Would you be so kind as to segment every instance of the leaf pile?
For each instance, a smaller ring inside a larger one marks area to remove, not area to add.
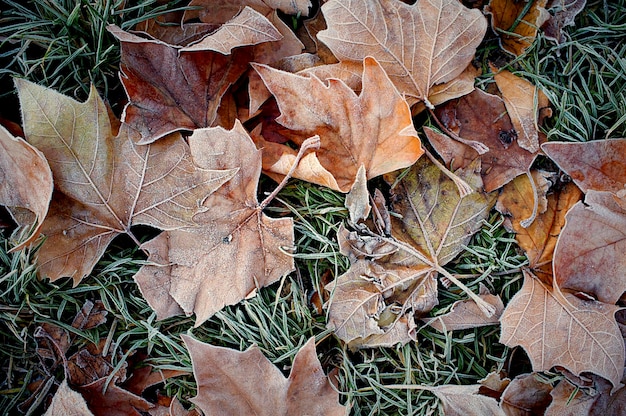
[[[271,218],[263,211],[291,177],[343,192],[351,219],[337,229],[337,239],[351,267],[324,288],[329,329],[351,349],[416,342],[419,324],[446,331],[501,324],[501,343],[525,348],[535,373],[510,380],[495,373],[473,386],[413,387],[433,391],[448,414],[510,414],[515,407],[556,415],[572,397],[575,408],[614,412],[623,394],[624,340],[616,314],[626,286],[626,139],[579,143],[548,143],[539,126],[552,114],[547,96],[529,81],[490,65],[494,82],[486,92],[473,86],[480,71],[471,62],[489,27],[481,10],[467,8],[456,0],[419,1],[411,6],[396,0],[328,0],[306,25],[308,32],[298,37],[279,17],[278,12],[308,16],[308,1],[193,1],[177,26],[162,20],[146,22],[130,33],[112,25],[108,28],[121,44],[120,76],[129,100],[119,121],[93,90],[84,104],[24,80],[16,80],[27,142],[1,129],[0,198],[20,227],[14,235],[16,250],[44,239],[36,257],[40,276],[54,281],[68,276],[80,285],[115,237],[127,233],[149,258],[134,278],[158,319],[194,314],[197,327],[226,306],[236,304],[295,270],[293,218]],[[287,380],[255,347],[243,353],[205,344],[185,335],[199,392],[192,401],[203,413],[342,414],[346,412],[317,358],[313,339],[300,349]],[[64,370],[66,380],[48,409],[87,408],[94,414],[191,414],[173,399],[166,410],[123,388],[125,369],[114,368],[104,343],[87,347],[68,357],[71,336],[65,329],[43,325],[38,330],[41,358]],[[485,285],[475,294],[445,267],[463,252],[494,206],[509,219],[507,224],[529,259],[521,291],[506,305]],[[557,40],[574,13],[546,15],[547,1],[515,2],[492,0],[486,10],[504,49],[519,56],[529,45],[543,23]],[[467,296],[443,316],[429,316],[438,301],[438,284],[456,287]],[[562,183],[557,174],[530,169],[539,155],[550,157],[574,182]],[[258,201],[258,183],[262,172],[281,183],[266,199]],[[151,240],[142,242],[135,225],[151,226],[161,232]],[[556,369],[562,375],[557,385],[542,381],[537,373]],[[418,128],[443,161],[423,149]],[[415,125],[413,116],[423,112],[430,125]],[[129,408],[115,408],[120,400]]]

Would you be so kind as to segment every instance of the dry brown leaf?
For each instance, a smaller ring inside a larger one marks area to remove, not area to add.
[[[71,389],[68,385],[66,380],[64,380],[57,390],[44,416],[94,416],[87,406],[87,404],[81,394]]]
[[[339,396],[324,373],[315,351],[315,341],[312,337],[300,350],[294,359],[289,378],[285,378],[279,369],[263,356],[258,347],[254,346],[243,352],[203,343],[185,335],[181,335],[191,356],[194,374],[198,388],[198,395],[190,400],[206,414],[215,416],[244,415],[265,415],[269,416],[296,415],[344,416],[347,409],[338,402]]]
[[[548,0],[531,0],[527,1],[509,0],[491,0],[488,6],[485,7],[485,12],[489,13],[492,17],[491,21],[494,32],[500,36],[500,41],[502,49],[514,55],[519,56],[533,43],[539,29],[550,17],[550,13],[544,9]],[[532,1],[531,5],[528,1]]]
[[[508,416],[528,416],[543,415],[551,400],[552,385],[548,382],[543,382],[534,374],[523,374],[512,380],[502,394],[501,403],[501,407]]]
[[[155,406],[141,397],[133,394],[123,389],[112,383],[107,385],[107,378],[105,377],[86,385],[74,387],[81,393],[86,401],[89,408],[95,416],[142,416]]]
[[[545,8],[553,11],[548,19],[541,27],[542,30],[546,38],[554,41],[558,44],[565,42],[566,38],[565,34],[562,32],[564,27],[574,24],[575,17],[583,10],[586,4],[586,0],[549,0]]]
[[[615,304],[626,290],[626,255],[626,199],[620,198],[611,193],[589,190],[585,198],[585,203],[579,202],[565,215],[566,223],[559,237],[556,247],[553,261],[555,280],[561,289],[584,292],[605,303]]]
[[[245,8],[235,19],[214,33],[203,38],[198,45],[182,48],[153,39],[146,39],[124,31],[112,25],[107,28],[121,43],[121,79],[130,101],[124,109],[123,120],[141,133],[141,144],[148,144],[172,132],[212,126],[222,97],[230,86],[244,74],[255,54],[253,45],[279,40],[283,36],[264,16],[249,8]],[[245,28],[244,34],[235,28]],[[209,44],[206,48],[201,44]]]
[[[435,114],[445,128],[462,139],[471,142],[477,142],[488,148],[487,152],[481,155],[471,147],[441,134],[433,134],[433,130],[425,130],[431,143],[445,162],[452,170],[464,167],[480,156],[481,162],[481,171],[484,184],[484,189],[488,192],[498,189],[518,176],[527,172],[537,156],[537,152],[531,153],[519,146],[515,129],[506,113],[506,108],[503,99],[480,90],[476,90],[465,96],[447,103],[435,110]],[[545,139],[540,136],[540,142]]]
[[[339,60],[360,62],[368,56],[376,58],[387,72],[398,90],[407,96],[411,104],[422,101],[432,109],[429,97],[433,87],[452,80],[461,74],[469,64],[486,31],[487,21],[479,10],[466,8],[458,0],[419,1],[411,6],[396,0],[330,0],[321,8],[329,28],[318,33],[318,39],[325,43]]]
[[[445,314],[430,318],[422,319],[430,326],[441,332],[445,332],[479,327],[489,325],[495,325],[499,323],[499,319],[504,309],[503,303],[499,295],[490,294],[487,288],[481,284],[478,296],[488,303],[494,306],[495,310],[494,316],[486,317],[475,302],[469,299],[457,301],[451,306],[450,311]]]
[[[566,380],[561,380],[550,393],[552,400],[545,412],[545,416],[589,416],[592,408],[597,398],[593,396],[586,394],[584,390],[578,388]]]
[[[215,171],[198,168],[193,162],[189,148],[179,135],[173,135],[151,146],[138,146],[133,142],[139,137],[124,124],[117,137],[112,136],[111,123],[104,104],[93,87],[87,102],[81,103],[54,91],[23,80],[15,79],[21,104],[26,134],[30,142],[41,150],[49,161],[54,176],[55,194],[42,229],[47,238],[37,255],[40,275],[55,280],[67,276],[72,277],[75,285],[88,275],[113,238],[122,233],[130,234],[131,225],[145,224],[162,229],[175,229],[194,225],[193,217],[201,208],[201,202],[216,189],[233,176],[235,171]]]
[[[318,135],[321,141],[320,149],[305,156],[296,169],[294,177],[329,187],[347,193],[354,183],[359,168],[364,165],[368,179],[411,165],[422,155],[423,151],[412,121],[409,107],[393,85],[383,69],[374,58],[367,58],[363,64],[363,90],[358,96],[340,80],[330,79],[326,83],[315,77],[292,74],[261,65],[253,65],[278,102],[282,114],[276,121],[300,136],[292,138],[299,146],[305,139]],[[297,152],[288,146],[269,143],[256,137],[257,146],[264,148],[264,169],[284,176],[292,166]]]
[[[494,398],[479,394],[480,385],[445,385],[427,389],[439,398],[443,407],[444,414],[447,416],[505,416],[506,414],[500,407]]]
[[[257,200],[257,188],[261,167],[261,155],[242,126],[238,121],[231,131],[219,127],[196,130],[188,139],[195,165],[207,170],[236,169],[238,174],[203,202],[202,212],[194,216],[195,226],[184,229],[168,231],[147,242],[141,247],[149,253],[149,259],[153,264],[143,266],[135,277],[142,293],[150,305],[157,313],[158,320],[184,312],[188,315],[196,312],[196,327],[226,305],[232,305],[255,294],[258,289],[274,282],[294,269],[293,258],[285,251],[291,249],[294,243],[293,223],[291,218],[273,219],[266,216]]]
[[[0,124],[0,205],[4,205],[8,209],[19,228],[13,234],[11,238],[15,244],[11,251],[19,250],[32,243],[39,237],[42,224],[47,214],[53,188],[52,172],[44,155],[38,150],[19,137],[15,137]]]
[[[96,303],[86,300],[81,309],[77,314],[71,324],[72,327],[81,330],[88,330],[99,326],[105,323],[108,312],[105,308],[104,303],[100,300],[96,300]]]
[[[337,336],[352,346],[367,346],[378,345],[383,339],[385,345],[409,342],[414,334],[413,315],[423,315],[432,309],[437,303],[436,273],[443,273],[449,278],[454,278],[441,267],[456,257],[479,227],[495,200],[495,196],[476,191],[463,198],[459,198],[459,192],[454,182],[426,158],[422,158],[412,167],[410,172],[393,189],[392,210],[400,217],[392,219],[392,238],[371,233],[360,234],[341,229],[338,235],[342,253],[349,256],[351,268],[326,289],[333,294],[329,303],[328,326],[334,329]],[[475,189],[481,189],[481,180],[477,171],[469,169],[457,174]],[[381,336],[392,332],[396,334],[394,338]],[[473,299],[485,303],[473,293]],[[491,314],[495,313],[495,307],[491,306]]]
[[[501,70],[494,75],[494,79],[502,95],[507,111],[516,130],[517,136],[517,141],[520,147],[532,153],[536,153],[539,149],[539,133],[537,123],[539,112],[543,109],[549,107],[550,103],[546,95],[540,90],[528,81],[505,70]]]
[[[572,179],[586,194],[588,190],[605,191],[617,193],[626,189],[626,139],[612,139],[610,140],[599,140],[580,143],[554,142],[542,144],[542,150],[564,171],[569,175]]]
[[[594,301],[580,299],[572,294],[563,293],[557,288],[551,288],[543,283],[528,270],[524,270],[524,285],[508,304],[501,318],[502,331],[499,342],[511,347],[521,345],[527,353],[532,363],[533,371],[548,371],[554,366],[562,366],[575,373],[590,372],[597,374],[609,380],[614,388],[618,387],[624,370],[624,340],[615,320],[616,306]]]

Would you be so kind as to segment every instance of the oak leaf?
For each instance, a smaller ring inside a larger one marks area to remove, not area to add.
[[[325,83],[316,77],[292,74],[261,65],[253,65],[277,101],[282,114],[276,121],[294,132],[293,140],[299,145],[306,139],[316,135],[320,137],[320,149],[305,156],[296,169],[294,177],[323,185],[342,192],[349,192],[355,180],[359,169],[363,164],[368,179],[411,165],[424,153],[412,122],[410,110],[404,99],[396,90],[384,70],[374,58],[366,58],[363,64],[363,89],[359,96],[341,81],[331,78]],[[284,176],[292,166],[297,152],[287,146],[269,143],[257,137],[257,146],[264,147],[264,169]]]
[[[191,356],[194,374],[198,388],[198,395],[191,399],[206,415],[246,415],[250,414],[272,416],[309,414],[314,415],[342,416],[346,414],[346,408],[338,403],[338,395],[323,372],[321,365],[316,354],[313,337],[299,350],[294,359],[289,377],[285,378],[279,369],[263,356],[258,347],[254,346],[243,352],[203,343],[185,335],[181,335]]]
[[[429,97],[434,86],[451,81],[463,72],[470,62],[486,31],[487,21],[479,10],[466,8],[457,0],[418,1],[413,5],[408,5],[397,0],[352,0],[348,1],[330,0],[321,8],[329,28],[318,33],[318,39],[325,43],[340,61],[361,61],[368,56],[372,56],[380,62],[399,91],[407,96],[411,105],[421,100],[432,109]],[[470,89],[463,91],[464,95],[473,89],[473,84]]]
[[[159,40],[145,38],[123,31],[115,25],[108,26],[108,30],[121,42],[121,79],[129,99],[122,118],[142,134],[140,144],[148,144],[172,132],[211,126],[215,119],[221,99],[229,87],[241,77],[249,68],[248,64],[255,54],[252,45],[279,40],[282,36],[272,24],[261,14],[246,7],[239,15],[215,32],[202,38],[198,43],[182,47],[167,44]]]
[[[524,283],[522,288],[510,301],[501,318],[502,331],[499,342],[512,347],[520,344],[527,353],[531,361],[534,371],[548,371],[554,366],[562,366],[575,373],[590,372],[600,375],[610,381],[616,389],[619,384],[624,370],[624,340],[615,320],[615,314],[619,308],[605,303],[589,300],[583,300],[571,294],[563,292],[556,287],[550,287],[543,283],[528,270],[524,270]]]
[[[442,267],[458,255],[486,217],[495,200],[495,195],[486,195],[480,191],[482,184],[476,163],[466,170],[455,172],[476,190],[462,199],[454,182],[426,158],[422,158],[413,166],[408,174],[392,188],[392,210],[398,215],[392,218],[391,237],[370,233],[349,232],[343,228],[339,232],[340,251],[350,258],[351,268],[326,289],[332,294],[329,303],[328,325],[343,340],[351,346],[367,346],[378,345],[382,338],[387,345],[408,342],[414,334],[413,317],[425,314],[437,304],[436,278],[438,273],[451,277]],[[396,334],[395,338],[381,336],[392,331]],[[485,302],[473,293],[473,299],[482,303],[484,308]],[[495,307],[491,306],[489,312],[493,315]]]
[[[0,205],[4,205],[9,211],[19,227],[14,233],[12,239],[16,241],[12,250],[19,250],[35,241],[40,236],[39,232],[47,214],[53,189],[53,182],[52,173],[45,157],[41,152],[21,138],[15,137],[0,124],[0,178]]]
[[[111,241],[119,234],[126,233],[132,237],[131,226],[141,224],[163,229],[175,229],[194,225],[193,217],[201,208],[201,201],[234,175],[234,170],[215,171],[198,168],[193,162],[189,148],[179,135],[171,136],[159,143],[148,146],[136,146],[138,135],[123,124],[117,136],[113,136],[110,120],[104,103],[93,88],[87,101],[82,104],[54,91],[23,80],[15,79],[21,104],[26,136],[48,158],[54,179],[55,193],[41,231],[47,237],[37,255],[40,275],[55,280],[67,276],[72,277],[75,285],[88,275]]]
[[[258,289],[274,282],[294,269],[293,257],[288,254],[294,243],[293,222],[291,218],[271,219],[263,213],[264,204],[257,201],[257,186],[261,170],[261,155],[240,123],[236,122],[232,130],[228,131],[220,127],[197,129],[188,139],[195,165],[210,171],[237,169],[236,175],[204,201],[201,212],[194,215],[195,226],[163,233],[141,246],[149,253],[149,260],[152,264],[142,266],[135,278],[143,295],[160,319],[182,313],[189,315],[196,312],[196,327],[226,305],[231,305],[255,294]]]

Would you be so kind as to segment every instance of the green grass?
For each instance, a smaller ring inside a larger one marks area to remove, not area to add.
[[[511,377],[530,369],[522,349],[511,350],[498,343],[499,330],[497,326],[442,333],[420,324],[416,343],[394,348],[372,348],[353,352],[346,349],[325,327],[325,311],[317,311],[309,299],[322,293],[324,282],[342,274],[349,266],[347,259],[341,255],[335,237],[338,226],[347,218],[344,195],[293,179],[266,211],[271,216],[293,216],[295,223],[297,272],[258,292],[258,296],[222,310],[198,328],[193,328],[193,318],[178,317],[160,321],[142,298],[132,277],[146,258],[122,238],[113,243],[90,277],[74,288],[69,279],[52,283],[37,280],[32,251],[8,253],[7,235],[0,233],[0,374],[0,407],[9,414],[18,414],[17,406],[30,397],[29,383],[48,377],[35,352],[34,328],[46,321],[66,328],[86,300],[101,300],[109,313],[106,324],[88,331],[72,330],[76,340],[70,352],[105,338],[118,355],[114,365],[133,364],[143,353],[154,368],[191,371],[191,361],[179,335],[186,332],[203,341],[242,350],[255,343],[270,360],[287,373],[297,350],[312,336],[316,338],[318,353],[325,371],[336,375],[342,403],[351,405],[353,415],[441,414],[438,401],[429,391],[410,389],[413,385],[472,384],[493,371],[504,371]],[[554,105],[554,114],[544,129],[550,140],[582,141],[626,135],[626,0],[612,2],[592,1],[577,20],[577,26],[567,29],[567,42],[557,46],[540,36],[524,56],[514,59],[508,56],[508,69],[542,87]],[[27,7],[16,1],[1,0],[4,7],[0,19],[0,86],[11,75],[20,75],[79,98],[84,97],[91,81],[109,98],[120,92],[117,74],[119,51],[115,41],[102,30],[109,23],[116,23],[127,29],[139,20],[180,5],[180,1],[159,6],[155,0],[141,1],[135,8],[121,1],[96,2],[63,0],[55,3],[37,0]],[[521,286],[520,268],[526,264],[526,258],[520,255],[512,235],[504,230],[502,216],[494,211],[463,252],[447,269],[464,277],[464,283],[476,292],[481,282],[508,302]],[[160,391],[180,398],[186,406],[196,392],[192,375],[170,378]],[[430,315],[444,314],[454,302],[466,296],[460,291],[439,286],[439,304]],[[490,40],[479,53],[479,61],[502,55]],[[37,414],[43,408],[28,405],[21,410]],[[492,81],[488,75],[479,79],[479,87],[485,87]],[[12,93],[11,86],[4,89],[0,94]],[[59,383],[63,374],[52,374]],[[263,180],[262,188],[274,186]]]

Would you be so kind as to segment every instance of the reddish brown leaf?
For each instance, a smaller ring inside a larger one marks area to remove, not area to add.
[[[144,399],[129,392],[111,383],[107,385],[107,378],[102,378],[92,383],[87,385],[75,387],[82,395],[94,416],[141,416],[155,406]]]
[[[545,412],[545,416],[587,416],[591,414],[591,409],[597,398],[587,394],[583,390],[578,388],[566,380],[562,380],[557,385],[550,393],[552,400]]]
[[[198,385],[198,395],[191,400],[207,415],[264,415],[273,416],[310,414],[314,415],[343,416],[346,412],[346,408],[338,403],[338,395],[324,374],[316,354],[314,338],[310,339],[300,350],[294,359],[289,378],[285,378],[279,369],[272,364],[256,346],[242,352],[202,343],[186,335],[181,335],[191,355],[195,379]]]
[[[554,40],[557,44],[565,42],[566,38],[563,32],[564,27],[574,24],[575,17],[583,10],[586,4],[586,0],[550,0],[544,8],[553,10],[548,19],[541,27],[544,34],[547,39]]]
[[[47,214],[53,188],[52,173],[44,155],[21,138],[12,136],[4,127],[0,125],[0,205],[4,205],[9,211],[19,227],[12,236],[15,245],[12,250],[19,250],[35,241],[39,237],[42,224]]]
[[[153,145],[139,147],[133,142],[139,137],[124,124],[117,137],[112,136],[111,123],[105,106],[93,88],[87,102],[80,103],[53,91],[16,78],[26,134],[30,142],[41,150],[50,162],[55,182],[55,194],[42,229],[47,238],[37,255],[40,275],[55,280],[65,276],[72,277],[75,285],[90,272],[112,239],[121,233],[129,233],[132,225],[144,224],[163,229],[175,229],[194,225],[193,217],[200,209],[201,201],[234,175],[234,171],[214,171],[198,168],[193,162],[189,148],[179,135],[173,135]]]
[[[547,382],[543,382],[534,374],[524,374],[513,379],[504,391],[501,400],[501,406],[507,416],[527,416],[542,415],[550,404],[552,398],[550,394],[552,390],[552,385]]]
[[[86,330],[94,328],[105,323],[108,312],[105,308],[102,301],[98,300],[94,303],[88,300],[87,300],[72,322],[72,327],[81,330]]]
[[[257,186],[261,168],[261,155],[239,122],[229,132],[219,127],[196,130],[188,140],[196,165],[205,170],[237,169],[237,174],[218,191],[205,200],[199,213],[194,216],[194,227],[164,232],[141,247],[150,253],[149,259],[153,264],[143,266],[135,277],[145,298],[161,319],[184,312],[189,315],[196,312],[196,327],[226,305],[234,304],[243,299],[254,295],[258,289],[274,282],[294,269],[293,257],[284,252],[294,246],[293,223],[291,218],[271,219],[261,212],[264,207],[257,202]]]
[[[616,306],[594,301],[582,300],[575,296],[545,285],[529,271],[524,270],[524,286],[510,301],[501,318],[502,331],[499,342],[512,347],[520,344],[530,357],[534,371],[546,371],[557,365],[562,366],[577,374],[584,372],[592,372],[610,380],[615,388],[619,385],[624,369],[624,341],[615,319]]]
[[[423,151],[412,122],[409,107],[394,87],[385,72],[375,59],[369,58],[364,61],[363,90],[358,96],[340,80],[330,79],[325,83],[313,76],[302,76],[288,73],[259,65],[254,66],[278,102],[282,114],[276,121],[295,132],[299,137],[296,144],[300,145],[305,139],[317,135],[321,141],[320,149],[304,157],[294,173],[295,177],[345,192],[350,190],[361,165],[365,167],[368,179],[411,165],[419,158]],[[284,176],[292,166],[297,152],[287,146],[268,143],[258,138],[258,145],[264,148],[264,169]]]
[[[407,96],[411,104],[424,100],[428,108],[432,106],[428,98],[434,86],[450,81],[460,75],[470,62],[486,31],[486,20],[480,11],[467,9],[457,0],[420,1],[411,6],[396,0],[352,0],[348,1],[330,0],[321,7],[329,29],[318,32],[318,39],[325,43],[340,61],[360,61],[369,56],[376,58],[383,66],[399,91]]]

